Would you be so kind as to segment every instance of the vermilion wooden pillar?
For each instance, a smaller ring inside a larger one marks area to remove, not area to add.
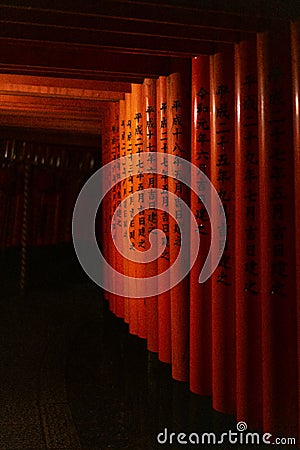
[[[203,284],[199,284],[198,279],[209,250],[211,237],[210,221],[205,208],[199,197],[191,191],[191,209],[197,221],[200,238],[200,248],[197,259],[190,272],[190,390],[196,394],[211,395],[211,288],[211,278]],[[210,177],[210,67],[209,56],[199,56],[192,59],[192,131],[191,162],[201,170],[206,176]],[[203,192],[206,187],[204,183],[200,188]]]
[[[125,122],[126,156],[130,156],[132,152],[132,131],[131,108],[131,94],[127,93],[125,95]],[[128,239],[129,243],[129,234],[128,229],[130,220],[129,213],[130,207],[128,198],[123,206],[124,220],[123,225],[124,229],[124,233]],[[123,191],[124,197],[127,197],[132,187],[131,177],[129,171],[130,170],[128,158],[124,169],[126,174],[128,178],[124,182],[123,187]],[[125,285],[126,296],[124,302],[124,319],[126,323],[130,323],[130,314],[129,291],[129,285],[127,281]],[[129,276],[129,261],[125,258],[123,258],[123,267],[125,275]],[[124,245],[129,245],[126,244],[127,240],[124,240]]]
[[[106,227],[106,234],[108,241],[108,251],[109,261],[110,265],[114,266],[114,261],[113,246],[110,227],[111,225],[113,210],[113,193],[111,189],[107,194],[108,198],[108,211]],[[109,105],[107,109],[107,130],[108,136],[107,159],[107,163],[110,163],[112,159],[112,146],[113,132],[112,128],[113,116],[112,105]],[[115,308],[115,294],[110,292],[109,291],[108,297],[109,301],[109,305],[110,311],[114,312]]]
[[[107,210],[106,230],[106,234],[108,242],[107,244],[108,250],[108,257],[109,263],[112,267],[115,264],[114,257],[113,245],[111,233],[111,227],[112,217],[114,209],[113,204],[113,192],[111,188],[107,195]],[[114,117],[112,105],[109,104],[106,112],[107,134],[107,163],[111,163],[113,155],[112,149],[113,133],[113,117]],[[111,292],[108,293],[109,307],[110,311],[115,312],[115,294]]]
[[[145,152],[149,153],[148,158],[150,163],[152,155],[157,150],[156,106],[156,79],[145,79],[143,85],[145,124],[146,122],[144,140]],[[149,351],[158,352],[158,314],[157,295],[146,299],[146,305],[147,347]],[[145,230],[146,246],[146,250],[148,247],[147,242],[150,232],[155,230],[157,227],[157,208],[149,209],[145,211],[144,224],[140,229],[141,235]],[[144,189],[148,189],[147,195],[149,196],[152,189],[156,188],[156,174],[144,174],[143,182],[144,184]],[[146,264],[145,268],[147,277],[151,277],[157,275],[157,260]]]
[[[120,159],[120,132],[119,128],[120,124],[120,107],[119,102],[115,102],[113,107],[114,115],[114,130],[113,137],[114,141],[113,145],[115,149],[114,155],[114,159]],[[114,189],[114,213],[120,205],[121,201],[122,191],[121,193],[122,186],[120,181],[121,171],[121,167],[118,163],[115,168],[114,181],[118,181],[118,182]],[[116,295],[116,308],[115,312],[117,317],[124,318],[124,299],[122,296]],[[122,272],[123,268],[123,262],[122,258],[116,248],[114,248],[115,262],[115,267],[118,272]],[[115,233],[119,233],[122,234],[121,223],[121,208],[117,213],[117,221],[115,231]]]
[[[110,120],[109,110],[107,109],[103,115],[102,126],[102,166],[106,165],[109,161],[110,136],[109,130]],[[103,199],[101,204],[102,212],[102,224],[103,236],[108,236],[109,228],[109,222],[110,200],[110,194],[108,193]],[[106,260],[110,263],[110,248],[108,239],[103,239],[103,253]],[[105,299],[109,301],[110,296],[109,292],[105,291],[104,295]]]
[[[295,209],[296,253],[296,295],[297,299],[298,335],[298,421],[299,425],[298,434],[298,442],[300,438],[300,274],[300,217],[299,213],[300,209],[300,87],[299,89],[300,81],[300,21],[291,24],[292,57],[292,69],[293,91],[293,101],[294,135],[294,166],[295,188]]]
[[[145,115],[143,109],[143,90],[142,85],[136,84],[132,84],[132,101],[131,105],[132,137],[132,153],[138,154],[144,152],[145,119]],[[130,314],[130,332],[144,338],[146,337],[146,312],[144,299],[138,298],[130,298],[129,302]],[[129,218],[132,224],[130,231],[132,244],[136,251],[143,251],[142,237],[139,234],[140,218],[145,216],[145,212],[136,214],[133,214],[132,204],[129,208],[130,217]],[[144,277],[146,276],[144,264],[132,263],[129,266],[129,272],[136,277]],[[132,178],[132,192],[138,192],[138,190],[143,190],[143,178],[139,175],[134,175]],[[138,206],[136,202],[134,206]]]
[[[168,78],[167,93],[168,91],[168,153],[183,158],[189,159],[190,131],[190,73],[188,70],[171,74]],[[182,281],[170,290],[171,308],[172,369],[172,375],[174,379],[181,381],[188,381],[189,377],[189,278],[187,275]],[[179,226],[182,222],[182,211],[181,207],[174,204],[175,220],[170,218],[170,266],[172,266],[177,257],[181,244],[181,237]],[[168,190],[188,203],[188,191],[186,186],[174,178],[168,178]],[[177,280],[177,274],[174,270],[170,270],[170,278],[172,284],[172,279]],[[168,203],[171,204],[170,198]]]
[[[293,130],[292,90],[290,32],[287,26],[283,25],[278,29],[258,35],[258,81],[260,104],[259,112],[260,176],[261,268],[262,322],[263,418],[265,430],[279,436],[296,436],[298,427],[298,397],[297,362],[297,310],[295,290],[295,238]]]
[[[171,363],[171,318],[170,291],[158,295],[158,356],[160,361],[167,363]],[[157,81],[157,126],[157,152],[168,154],[168,145],[167,110],[168,106],[167,101],[167,77],[161,76]],[[157,218],[157,227],[165,233],[165,237],[164,242],[166,246],[165,250],[158,260],[158,273],[162,273],[169,268],[170,262],[169,233],[169,216],[165,211],[159,210]],[[162,190],[165,204],[168,199],[168,179],[167,174],[157,175],[157,188]]]
[[[111,197],[110,206],[109,225],[108,234],[107,234],[110,244],[111,265],[116,269],[117,263],[117,255],[113,240],[113,236],[111,231],[110,226],[112,222],[112,218],[116,208],[117,204],[117,187],[115,184],[110,191],[110,199]],[[109,160],[111,162],[117,158],[117,144],[118,140],[116,126],[116,110],[115,103],[110,103],[108,106],[110,113],[110,137]],[[111,311],[115,314],[117,310],[117,304],[118,298],[115,293],[111,293],[110,297],[111,301]],[[117,179],[117,170],[115,166],[112,169],[113,178]],[[116,282],[113,278],[113,285],[114,287]]]
[[[235,108],[236,112],[235,131],[236,142],[235,153],[235,213],[236,217],[235,242],[235,257],[236,267],[235,288],[236,310],[236,346],[237,406],[237,419],[245,422],[254,429],[260,429],[262,425],[262,405],[261,334],[261,307],[262,299],[260,291],[260,265],[259,252],[260,244],[259,233],[260,229],[259,208],[259,169],[258,136],[257,57],[256,37],[235,45]]]
[[[133,152],[139,154],[145,152],[146,124],[146,112],[144,108],[144,92],[143,85],[136,85],[132,92],[133,98],[133,103],[134,139],[134,148]],[[146,248],[146,243],[143,235],[144,221],[146,224],[146,211],[140,211],[134,216],[135,247],[137,251],[144,251]],[[138,336],[142,338],[147,338],[147,318],[146,299],[139,298],[134,300],[136,302],[138,310]],[[141,194],[145,188],[146,178],[143,173],[138,173],[134,178],[134,192],[139,192]],[[146,268],[145,264],[137,263],[135,265],[135,276],[138,277],[146,278]],[[140,206],[138,199],[137,206]]]
[[[224,207],[227,221],[227,240],[225,250],[218,267],[212,277],[212,368],[213,406],[216,410],[228,413],[234,413],[236,404],[235,395],[236,386],[235,381],[236,359],[235,348],[235,273],[234,250],[235,235],[234,200],[234,90],[234,54],[232,50],[216,54],[211,57],[211,141],[211,180],[217,190]],[[218,241],[224,242],[224,227],[220,225],[219,230]]]
[[[126,156],[126,109],[125,100],[120,100],[119,105],[119,140],[120,152],[119,156],[122,157]],[[124,222],[126,222],[126,212],[124,206],[120,206],[120,214],[118,217],[118,231],[123,237],[125,233],[125,229]],[[126,196],[126,180],[123,180],[119,185],[118,189],[119,193],[119,198],[118,203],[122,202]],[[123,274],[126,272],[125,267],[125,258],[118,254],[118,270]],[[127,315],[125,304],[125,297],[122,297],[122,304],[120,314],[125,320],[125,315]],[[126,173],[126,163],[119,167],[120,177]],[[123,283],[121,287],[125,288],[125,283]],[[123,241],[122,243],[122,249],[123,247]]]

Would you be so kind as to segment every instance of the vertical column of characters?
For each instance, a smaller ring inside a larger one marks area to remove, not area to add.
[[[260,122],[259,142],[260,146],[260,181],[261,265],[262,319],[263,418],[265,430],[273,434],[294,436],[297,432],[297,418],[298,410],[297,403],[298,389],[296,361],[297,355],[297,311],[295,287],[295,238],[293,128],[292,87],[290,33],[288,26],[283,25],[278,29],[258,35],[258,81],[260,100],[259,116]]]
[[[126,109],[125,100],[120,100],[119,105],[119,137],[120,153],[120,157],[126,157]],[[126,216],[126,212],[123,204],[120,208],[120,212],[118,218],[118,223],[119,227],[118,231],[122,237],[122,250],[124,245],[124,234],[126,231],[125,226]],[[123,201],[126,197],[126,179],[119,183],[119,190],[120,194],[119,203]],[[122,273],[122,274],[126,274],[126,266],[125,259],[119,255],[118,258],[118,271]],[[124,161],[119,168],[121,177],[126,176],[126,161]],[[125,318],[125,295],[122,299],[121,311],[121,317]],[[125,289],[125,283],[122,284],[124,291]],[[126,317],[127,319],[127,312]]]
[[[111,229],[112,217],[114,210],[114,188],[111,188],[108,193],[109,203],[108,215],[107,228],[107,237],[109,244],[109,261],[111,266],[115,267],[114,243],[113,242]],[[108,134],[109,132],[108,139],[108,164],[113,160],[114,153],[113,144],[114,137],[113,136],[114,132],[113,115],[113,108],[110,103],[108,106]],[[115,313],[115,300],[116,296],[112,291],[109,295],[109,308],[111,312]],[[114,177],[112,172],[113,168],[111,166],[111,176]],[[112,285],[114,288],[114,280],[112,280]]]
[[[102,237],[103,253],[106,261],[108,261],[111,265],[110,258],[110,245],[108,237],[110,234],[109,211],[110,211],[110,192],[108,192],[103,199],[101,203],[102,215],[102,231],[103,235]],[[103,115],[102,128],[102,164],[103,166],[109,163],[110,136],[109,127],[110,129],[110,118],[109,109],[106,109]],[[105,299],[108,301],[110,300],[110,292],[105,291],[104,294]]]
[[[158,295],[158,356],[160,361],[167,363],[171,363],[171,315],[170,294],[169,290]],[[168,107],[167,102],[167,77],[161,76],[157,81],[157,152],[168,154],[168,142],[167,111]],[[169,216],[166,211],[158,210],[157,223],[157,228],[163,231],[165,235],[163,244],[167,245],[158,260],[158,273],[162,273],[168,269],[170,265],[169,227]],[[161,190],[162,201],[163,207],[168,207],[168,186],[167,163],[162,169],[163,173],[157,175],[157,188]],[[158,281],[158,288],[161,286]]]
[[[235,408],[235,286],[234,243],[235,239],[234,202],[234,62],[234,55],[233,51],[215,54],[211,58],[211,106],[212,110],[211,121],[211,179],[223,204],[227,223],[227,239],[226,246],[218,267],[212,277],[212,354],[213,404],[214,408],[222,412],[233,413]],[[220,244],[224,244],[224,224],[220,224],[218,238]]]
[[[300,209],[300,21],[291,24],[292,63],[293,96],[294,149],[294,155],[295,199],[294,207],[295,213],[295,220],[296,252],[296,286],[297,308],[297,312],[298,322],[297,326],[298,332],[298,421],[299,425],[298,434],[298,443],[300,438],[300,358],[300,288],[300,217],[299,213]]]
[[[147,168],[156,170],[156,166],[155,153],[157,149],[156,107],[156,79],[145,79],[143,85],[144,106],[145,120],[146,124],[144,141],[145,151],[148,155],[147,160]],[[158,236],[155,230],[157,227],[157,212],[156,195],[153,190],[157,187],[157,178],[155,173],[144,174],[144,186],[147,190],[144,194],[148,196],[149,204],[149,208],[145,211],[145,215],[142,219],[142,224],[141,233],[145,240],[147,250],[149,247],[149,234],[153,231],[154,236]],[[147,349],[153,352],[158,352],[158,314],[157,295],[146,298],[146,314],[147,336]],[[157,259],[146,264],[146,274],[147,278],[157,276]],[[151,286],[150,284],[149,288],[153,288],[153,281]]]
[[[104,213],[106,216],[106,224],[104,237],[107,241],[107,258],[110,265],[113,266],[112,240],[111,237],[111,220],[112,202],[112,190],[110,189],[106,195],[106,201],[104,205]],[[111,151],[112,131],[111,127],[112,117],[112,113],[111,106],[110,104],[106,110],[106,116],[105,120],[106,124],[106,164],[111,163]],[[113,312],[114,302],[114,294],[108,291],[107,296],[109,308]]]
[[[171,74],[168,78],[167,92],[168,98],[168,153],[172,155],[187,159],[189,155],[190,116],[189,99],[188,93],[190,80],[184,76],[181,72]],[[172,353],[172,374],[173,378],[179,381],[188,381],[189,377],[189,278],[187,275],[181,282],[172,288],[170,292],[171,304],[171,331]],[[188,191],[186,185],[177,179],[183,169],[180,160],[176,158],[173,169],[174,177],[168,177],[168,191],[173,193],[177,198],[175,202],[169,197],[169,204],[170,212],[174,212],[175,220],[169,216],[170,262],[171,269],[170,274],[170,281],[177,280],[178,275],[172,267],[178,255],[181,245],[181,236],[180,227],[183,227],[183,214],[181,205],[177,199],[181,199],[188,204]],[[182,264],[189,264],[189,261],[182,261]]]
[[[139,158],[137,162],[138,173],[134,178],[134,191],[138,193],[137,203],[135,205],[139,212],[134,216],[134,227],[136,232],[135,239],[135,250],[142,252],[146,250],[145,230],[146,218],[146,211],[142,209],[144,201],[146,182],[146,176],[144,173],[144,166],[142,161]],[[139,155],[145,151],[146,123],[146,113],[144,110],[144,94],[143,85],[136,85],[136,88],[133,102],[135,106],[134,109],[134,152]],[[137,299],[138,315],[138,336],[142,338],[147,338],[147,325],[146,300],[141,298]],[[146,278],[146,265],[143,263],[135,263],[135,276],[139,278]]]
[[[198,184],[200,195],[198,196],[191,190],[191,209],[196,219],[200,236],[200,249],[195,263],[190,272],[190,388],[192,392],[203,395],[211,395],[211,390],[211,278],[203,284],[199,284],[198,278],[206,259],[210,247],[211,231],[208,214],[201,200],[201,195],[208,195],[209,187],[203,179]],[[209,56],[199,56],[192,59],[192,129],[191,162],[201,170],[210,179],[210,69]]]
[[[130,224],[129,232],[130,244],[130,250],[134,259],[135,245],[135,235],[136,233],[134,217],[135,216],[134,209],[134,201],[132,195],[135,191],[135,176],[132,175],[133,171],[133,161],[132,156],[136,151],[136,147],[135,145],[136,141],[135,137],[136,129],[135,123],[137,119],[135,119],[136,100],[135,100],[137,85],[133,84],[131,86],[131,107],[130,111],[131,115],[131,147],[130,152],[128,155],[128,166],[127,170],[129,178],[128,177],[129,187],[128,194],[129,194],[127,206],[128,210],[128,220]],[[128,294],[129,298],[128,302],[129,308],[129,333],[137,335],[138,333],[138,305],[139,299],[131,298],[130,295],[134,288],[134,281],[132,281],[128,284],[129,290]],[[136,276],[135,272],[136,270],[135,263],[129,260],[128,268],[128,272],[131,277]]]
[[[112,103],[107,106],[110,110],[110,143],[109,158],[110,162],[111,162],[117,159],[118,145],[117,133],[116,124],[117,124],[116,117],[115,103]],[[117,262],[117,256],[116,249],[114,243],[116,230],[116,226],[109,229],[110,249],[111,260],[111,264],[116,270]],[[109,222],[111,226],[113,215],[117,207],[117,186],[115,183],[111,189],[111,201],[110,205]],[[111,310],[115,315],[117,308],[117,295],[112,292],[111,296]],[[117,182],[118,173],[117,166],[113,164],[112,169],[112,180]],[[115,287],[115,281],[113,277],[113,287]]]
[[[128,233],[130,222],[130,200],[129,196],[133,189],[133,178],[131,174],[132,170],[130,167],[130,157],[132,154],[132,119],[131,108],[132,94],[126,92],[125,97],[125,144],[126,150],[125,154],[127,157],[125,165],[122,170],[124,170],[127,177],[124,181],[123,186],[123,191],[125,199],[123,206],[123,227],[124,231],[123,238],[123,242],[124,246],[128,246],[129,238],[129,231]],[[130,308],[129,293],[130,285],[127,280],[125,287],[126,296],[124,302],[124,319],[126,323],[130,323]],[[128,259],[124,257],[123,261],[124,265],[123,266],[125,275],[129,277],[129,269],[130,265]]]
[[[258,430],[262,425],[261,348],[261,303],[259,271],[260,266],[259,255],[259,202],[258,127],[257,64],[256,37],[235,45],[236,123],[235,174],[235,210],[237,227],[235,233],[235,249],[236,267],[240,274],[236,278],[235,290],[236,306],[236,336],[237,366],[236,370],[237,382],[237,418],[247,422],[248,426]]]
[[[144,125],[143,108],[142,85],[132,83],[131,121],[132,129],[132,154],[139,154],[143,152],[144,142]],[[136,298],[131,298],[129,293],[130,326],[129,327],[130,333],[139,335],[141,337],[145,337],[146,328],[144,299]],[[139,219],[144,216],[144,210],[140,212],[143,214],[136,213],[138,206],[138,201],[134,201],[132,197],[129,198],[130,239],[131,243],[130,250],[134,257],[134,253],[142,250],[143,240],[139,233]],[[139,175],[130,175],[129,181],[132,183],[130,188],[129,195],[138,192],[138,198],[142,201],[144,187],[143,182],[143,170],[141,167]],[[143,265],[134,262],[130,262],[129,267],[129,272],[131,276],[137,277],[141,277],[145,276]],[[133,171],[133,160],[129,161],[129,171]],[[134,291],[135,285],[130,286],[131,291]]]
[[[113,137],[115,150],[113,158],[116,162],[114,168],[113,181],[117,183],[114,187],[113,192],[114,205],[114,209],[113,213],[115,213],[118,219],[112,224],[113,230],[113,245],[115,268],[118,272],[122,272],[123,266],[123,261],[121,256],[117,250],[114,243],[115,243],[116,234],[121,235],[122,233],[122,207],[120,206],[121,200],[121,183],[120,181],[121,169],[120,165],[118,161],[120,157],[120,142],[119,119],[120,109],[119,102],[115,102],[113,105],[113,116],[114,128]],[[122,318],[124,315],[124,300],[122,296],[116,295],[115,300],[116,304],[115,308],[115,312],[116,316]]]

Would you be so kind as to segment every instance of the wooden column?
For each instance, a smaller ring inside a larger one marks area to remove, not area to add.
[[[167,291],[158,295],[158,356],[160,361],[167,363],[171,363],[171,316],[170,293],[171,292]],[[167,77],[161,76],[157,81],[157,152],[168,154],[168,129],[167,125],[168,115],[167,110],[168,106],[167,99]],[[157,224],[158,229],[162,230],[165,234],[164,242],[166,246],[165,250],[158,260],[158,274],[168,269],[170,264],[169,231],[169,215],[164,211],[158,211]],[[164,203],[167,207],[168,195],[168,182],[167,173],[157,176],[157,188],[163,190]]]
[[[235,45],[235,87],[236,91],[235,102],[236,117],[235,126],[236,145],[235,150],[235,212],[236,216],[235,247],[236,269],[238,273],[235,286],[236,310],[236,326],[237,360],[236,372],[237,378],[237,419],[245,422],[254,429],[260,429],[262,425],[262,395],[261,346],[261,311],[262,299],[260,289],[260,262],[259,258],[260,240],[259,195],[259,162],[258,139],[258,108],[257,85],[257,58],[256,37]]]
[[[293,132],[292,86],[290,32],[289,28],[284,25],[277,29],[258,35],[258,85],[260,102],[259,106],[260,184],[261,264],[262,326],[263,419],[265,430],[279,436],[295,436],[298,428],[297,417],[298,413],[297,400],[298,395],[297,366],[297,310],[295,290],[295,236]]]
[[[210,247],[211,235],[210,221],[206,210],[199,197],[191,191],[191,210],[196,219],[200,236],[200,249],[195,263],[190,272],[190,388],[192,392],[203,395],[211,395],[211,334],[211,279],[200,285],[198,280]],[[210,67],[209,56],[198,56],[192,60],[192,129],[191,162],[196,166],[210,179],[211,154],[210,147]],[[200,193],[206,189],[206,185],[200,186]]]
[[[144,142],[145,146],[145,152],[149,153],[148,158],[151,165],[155,163],[151,161],[153,154],[157,149],[156,107],[156,79],[145,79],[143,85],[144,108],[145,120],[146,121]],[[158,312],[157,295],[146,299],[145,303],[146,307],[147,339],[147,349],[154,352],[158,352]],[[147,243],[149,237],[149,233],[157,228],[157,209],[155,208],[149,209],[145,211],[144,220],[145,218],[145,231],[146,249],[150,248]],[[157,185],[155,174],[144,174],[143,183],[144,181],[144,189],[148,189],[148,191],[145,195],[151,196],[151,189],[155,189]],[[146,264],[146,276],[151,277],[157,275],[157,260]],[[156,196],[152,194],[153,201],[155,201]]]
[[[212,371],[213,393],[213,407],[219,411],[233,414],[235,410],[235,372],[236,368],[235,361],[236,356],[235,351],[235,270],[234,253],[235,231],[234,204],[234,97],[234,54],[232,50],[216,54],[211,57],[211,138],[211,180],[217,190],[225,211],[227,223],[227,238],[225,250],[218,267],[212,277]],[[218,240],[224,242],[224,229],[220,226]]]
[[[168,95],[168,153],[183,158],[189,159],[190,153],[189,149],[190,143],[190,73],[187,69],[187,72],[183,71],[174,73],[169,76],[167,89]],[[172,350],[172,375],[174,379],[181,381],[188,381],[189,377],[189,278],[187,275],[181,282],[172,288],[170,292],[171,306],[171,328]],[[170,217],[170,266],[172,267],[177,257],[181,244],[181,235],[179,227],[182,222],[182,208],[169,199],[170,208],[175,212],[175,220]],[[173,178],[168,178],[168,190],[187,203],[188,203],[188,191],[186,186],[181,182]],[[174,269],[170,271],[171,284],[173,279],[177,281],[177,274]],[[180,170],[180,164],[177,169]]]

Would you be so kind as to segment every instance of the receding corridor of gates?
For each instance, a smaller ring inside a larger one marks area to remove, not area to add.
[[[0,0],[0,450],[45,449],[68,450],[187,448],[262,448],[270,443],[282,448],[296,448],[300,438],[300,87],[300,0],[72,0]]]

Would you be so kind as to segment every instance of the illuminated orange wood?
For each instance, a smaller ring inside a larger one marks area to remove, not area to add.
[[[158,356],[160,361],[167,363],[171,363],[172,358],[171,353],[171,315],[170,294],[169,290],[158,296],[158,348],[159,352]],[[168,153],[168,131],[167,122],[168,118],[167,89],[167,77],[161,76],[157,81],[157,151],[160,153]],[[163,211],[158,211],[157,227],[165,233],[164,243],[166,244],[166,249],[158,260],[158,273],[163,272],[169,268],[170,262],[169,233],[169,215]],[[161,195],[165,197],[164,205],[166,206],[168,195],[168,183],[167,174],[163,174],[157,176],[157,187],[166,193]]]
[[[190,110],[188,93],[190,88],[190,74],[188,70],[185,72],[179,72],[172,74],[168,77],[168,83],[167,87],[168,97],[168,153],[189,159],[190,135]],[[181,381],[188,381],[189,377],[189,279],[187,275],[181,282],[172,288],[170,292],[171,306],[171,328],[172,350],[172,375],[174,379]],[[178,255],[178,252],[181,245],[181,235],[178,227],[182,221],[182,209],[174,204],[174,211],[176,216],[175,220],[170,218],[170,266],[172,266]],[[168,190],[184,200],[187,204],[188,200],[188,194],[186,186],[181,182],[173,178],[168,178]],[[177,274],[174,270],[170,270],[170,280],[176,280]]]
[[[125,95],[125,144],[126,150],[125,155],[130,156],[132,149],[132,123],[131,104],[132,98],[131,94],[127,93]],[[130,210],[129,199],[127,199],[123,209],[124,213],[124,220],[123,224],[124,228],[124,235],[126,234],[128,241],[129,239],[129,233],[128,231],[130,222],[129,213]],[[126,281],[125,286],[126,294],[124,306],[124,319],[126,323],[130,323],[130,311],[129,288],[129,283]],[[131,188],[131,183],[129,171],[129,159],[127,159],[126,164],[124,169],[127,176],[123,186],[124,197],[127,197]],[[125,275],[129,276],[129,268],[130,264],[127,258],[123,258],[123,266]],[[123,243],[126,245],[126,242]]]
[[[191,191],[191,209],[197,221],[200,238],[200,249],[195,263],[190,272],[190,388],[192,392],[204,395],[211,395],[211,279],[200,285],[198,279],[209,250],[211,237],[210,222],[205,208],[197,196]],[[208,56],[199,56],[192,59],[192,129],[191,162],[199,168],[206,176],[210,177],[210,65]]]
[[[112,160],[116,160],[120,158],[120,144],[119,121],[120,107],[118,102],[114,102],[112,107],[113,115],[112,128],[113,132],[112,151]],[[116,211],[121,201],[121,183],[119,182],[112,188],[113,194],[113,214]],[[124,314],[124,297],[115,294],[115,313],[117,317],[123,318]],[[113,246],[114,258],[114,267],[118,272],[122,272],[123,266],[123,262],[121,257],[114,244]],[[120,165],[116,165],[114,168],[114,174],[113,181],[116,181],[120,180]],[[116,234],[121,232],[121,227],[119,223],[119,216],[117,222],[113,231],[114,237],[114,241]]]
[[[232,50],[228,52],[215,54],[211,58],[211,106],[212,110],[211,121],[211,180],[217,190],[224,207],[227,221],[227,239],[226,248],[218,267],[212,276],[212,369],[213,407],[219,411],[230,413],[234,413],[236,405],[235,392],[236,392],[235,377],[235,284],[234,242],[235,238],[234,197],[234,70],[234,55]],[[218,241],[224,241],[223,223],[219,228]]]
[[[56,95],[63,91],[67,93],[74,90],[80,94],[80,97],[85,97],[91,95],[97,95],[97,92],[109,91],[114,92],[131,92],[131,83],[122,82],[102,81],[84,79],[68,78],[61,78],[37,76],[6,74],[0,74],[0,85],[1,87],[6,84],[14,85],[15,86],[20,85],[26,89],[38,88],[47,92],[50,91]]]
[[[121,100],[118,107],[119,113],[119,119],[118,123],[119,131],[119,156],[121,157],[126,156],[126,109],[125,100]],[[126,220],[125,214],[124,207],[120,205],[121,211],[120,215],[118,218],[118,232],[123,236],[125,232],[124,224],[125,218]],[[123,201],[126,195],[126,180],[123,180],[118,187],[118,204]],[[118,263],[118,271],[122,273],[126,273],[125,266],[125,259],[119,255],[117,259]],[[125,311],[125,297],[121,297],[121,304],[119,304],[120,313],[120,317],[127,318],[127,311]],[[126,165],[124,165],[119,167],[120,176],[122,176],[126,169]],[[125,288],[125,283],[122,282],[122,287]],[[122,250],[123,248],[123,241],[122,243]]]
[[[132,87],[132,94],[133,146],[133,153],[139,154],[145,151],[146,121],[146,113],[144,109],[144,98],[143,85],[135,84]],[[134,245],[136,251],[145,251],[145,240],[143,234],[143,223],[146,218],[146,211],[142,211],[136,213],[133,219],[134,227]],[[142,338],[147,338],[147,321],[146,300],[142,298],[138,298],[133,300],[137,308],[138,324],[138,336]],[[143,173],[133,176],[133,191],[141,194],[145,187],[144,183],[145,177]],[[140,278],[146,278],[146,264],[136,263],[134,265],[134,276]],[[136,208],[139,206],[139,199],[133,203]]]
[[[155,153],[157,148],[156,109],[156,79],[145,79],[143,85],[143,102],[144,100],[143,112],[145,115],[145,120],[146,124],[145,129],[144,143],[145,151],[149,153],[148,159],[151,158],[151,153]],[[158,352],[158,313],[157,296],[146,298],[147,345],[147,349],[153,352]],[[146,250],[148,247],[147,242],[150,232],[157,227],[157,211],[156,208],[145,210],[145,224],[140,228],[141,230],[145,229]],[[144,174],[143,182],[144,188],[149,190],[156,188],[156,178],[155,174]],[[151,277],[157,275],[157,260],[146,264],[146,273],[147,277]]]
[[[57,115],[54,117],[49,114],[42,113],[40,117],[35,112],[32,114],[15,111],[15,112],[0,111],[0,123],[2,127],[6,126],[9,127],[22,128],[20,127],[35,129],[72,132],[76,130],[76,133],[89,133],[100,136],[102,127],[101,118],[96,118],[92,120],[79,115],[76,117],[62,117],[61,115]]]
[[[132,84],[132,91],[131,115],[132,137],[132,153],[136,154],[144,151],[144,143],[143,139],[145,131],[144,125],[142,85],[136,84]],[[144,299],[130,297],[130,290],[134,286],[129,285],[129,313],[130,318],[129,329],[131,334],[137,334],[141,337],[146,337],[146,315]],[[131,242],[134,249],[136,249],[131,251],[140,251],[139,244],[140,240],[138,235],[139,225],[139,218],[144,217],[137,214],[133,214],[133,210],[132,205],[136,206],[138,204],[132,200],[129,201],[129,220],[131,221],[130,234]],[[146,277],[145,270],[142,264],[131,262],[129,264],[129,272],[131,276],[140,277]],[[134,175],[129,178],[130,185],[130,189],[128,193],[132,193],[137,192],[142,182],[138,175]]]

